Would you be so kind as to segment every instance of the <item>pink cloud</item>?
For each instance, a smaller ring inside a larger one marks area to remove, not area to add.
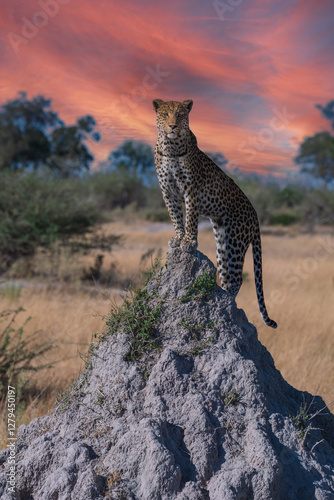
[[[86,0],[70,0],[59,7],[58,11],[34,36],[19,44],[15,52],[8,34],[13,33],[23,37],[23,17],[32,21],[41,7],[38,2],[27,4],[14,0],[5,6],[0,20],[3,75],[0,88],[1,102],[14,97],[18,90],[26,90],[30,96],[40,93],[53,98],[54,107],[65,120],[70,122],[87,113],[92,114],[100,125],[104,140],[93,149],[97,159],[103,159],[111,149],[128,137],[155,143],[155,118],[151,103],[152,98],[175,99],[194,98],[195,104],[191,117],[191,125],[203,150],[219,150],[246,170],[268,171],[275,166],[275,171],[293,168],[296,142],[326,126],[326,122],[315,107],[318,102],[324,104],[334,97],[332,92],[333,68],[330,63],[332,34],[327,23],[332,7],[327,0],[320,4],[312,0],[281,3],[286,6],[280,10],[273,0],[264,3],[259,0],[242,4],[231,13],[231,18],[221,21],[210,4],[204,8],[202,2],[170,2],[168,11],[165,3],[145,0],[144,5],[129,0],[122,2],[99,0],[93,3]],[[265,137],[276,109],[294,116],[279,130],[274,130],[273,139],[262,144],[258,141],[255,160],[249,161],[244,144],[250,144],[253,137]]]

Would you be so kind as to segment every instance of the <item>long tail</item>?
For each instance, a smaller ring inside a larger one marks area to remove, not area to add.
[[[254,270],[256,289],[258,303],[261,315],[263,320],[266,325],[273,328],[277,328],[277,323],[273,320],[269,318],[266,307],[264,299],[263,290],[262,267],[262,255],[261,246],[260,231],[258,230],[254,236],[252,243],[253,260],[254,266]]]

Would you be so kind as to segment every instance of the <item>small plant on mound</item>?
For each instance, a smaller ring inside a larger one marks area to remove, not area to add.
[[[54,414],[61,414],[65,412],[69,408],[71,404],[78,400],[81,397],[85,397],[86,393],[83,391],[83,386],[86,380],[79,377],[77,380],[73,380],[69,387],[64,391],[62,393],[58,393],[57,397],[56,397]]]
[[[232,390],[225,394],[226,393],[222,393],[222,396],[221,394],[224,403],[226,407],[233,406],[237,405],[239,403],[240,399],[238,392],[233,388]]]
[[[210,270],[205,270],[202,274],[198,276],[194,282],[190,286],[185,294],[181,297],[180,301],[183,303],[187,302],[190,300],[194,300],[201,299],[208,300],[210,296],[216,285],[216,274]]]
[[[152,297],[148,294],[147,285],[151,278],[155,275],[160,264],[157,259],[156,263],[142,288],[138,288],[131,292],[130,297],[123,298],[123,304],[119,307],[113,306],[111,315],[106,322],[109,334],[114,334],[120,331],[130,336],[130,349],[125,358],[128,362],[136,359],[145,352],[160,348],[160,344],[159,340],[155,335],[156,327],[159,322],[163,299],[159,300],[154,304],[152,304]],[[152,294],[157,297],[157,293]]]
[[[311,408],[314,402],[315,396],[313,396],[312,400],[308,405],[304,398],[296,415],[290,415],[290,418],[294,425],[296,429],[298,435],[304,447],[306,439],[311,432],[312,431],[323,430],[312,426],[312,421],[320,414],[329,409],[329,407],[334,401],[331,402],[320,409],[318,409],[315,413],[311,413]],[[314,444],[311,450],[311,454],[315,447],[319,445],[324,440],[322,439]]]
[[[189,352],[190,355],[193,356],[201,356],[204,352],[204,351],[213,341],[213,337],[209,337],[207,340],[202,342],[202,343],[194,345],[190,351]]]
[[[198,339],[200,339],[203,332],[208,329],[216,331],[215,330],[215,326],[213,321],[210,321],[206,323],[200,324],[193,324],[189,321],[189,317],[187,317],[186,321],[180,322],[179,325],[184,328],[190,333],[191,337],[193,340]]]
[[[301,440],[302,444],[304,445],[306,438],[310,431],[315,430],[315,428],[311,426],[311,422],[313,415],[309,413],[309,408],[304,400],[298,412],[295,416],[290,417],[297,431],[298,435]]]

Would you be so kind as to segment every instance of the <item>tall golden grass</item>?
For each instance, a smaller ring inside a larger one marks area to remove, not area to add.
[[[264,289],[269,315],[278,322],[278,330],[272,330],[262,323],[256,300],[252,258],[250,249],[247,254],[244,268],[245,280],[237,298],[237,305],[245,311],[248,319],[256,325],[261,341],[271,353],[277,367],[287,381],[298,389],[321,395],[328,405],[334,398],[334,310],[333,306],[334,280],[334,237],[327,232],[310,235],[292,232],[281,235],[267,234],[262,235],[263,257]],[[57,393],[64,390],[79,373],[84,363],[78,353],[86,353],[93,334],[104,329],[104,318],[110,311],[110,301],[121,301],[121,291],[99,289],[92,284],[91,289],[60,283],[56,286],[30,282],[23,287],[20,297],[3,296],[1,300],[1,310],[23,307],[32,318],[25,328],[25,335],[40,329],[43,340],[57,340],[57,347],[46,353],[42,362],[55,362],[53,368],[31,374],[31,385],[36,388],[24,410],[20,414],[18,424],[27,423],[37,416],[45,414],[53,408]],[[107,269],[112,263],[123,276],[129,276],[133,282],[137,282],[144,267],[149,267],[149,260],[158,255],[166,256],[167,241],[174,234],[170,224],[134,221],[127,223],[122,220],[106,224],[103,229],[105,233],[120,234],[124,236],[122,246],[116,247],[111,254],[105,256],[104,265]],[[199,233],[199,249],[216,263],[214,238],[210,229],[202,228]],[[0,437],[4,444],[7,434],[5,418],[1,418]],[[93,263],[94,255],[83,256],[77,267]],[[66,264],[62,263],[64,275],[70,275],[70,268],[66,273]],[[1,413],[5,412],[5,399],[3,399]]]
[[[58,393],[64,391],[79,374],[83,364],[81,354],[85,355],[94,333],[104,331],[104,317],[110,309],[110,300],[119,300],[119,295],[115,296],[111,293],[106,294],[96,291],[89,292],[72,290],[68,292],[65,286],[57,287],[36,286],[31,287],[23,287],[20,297],[15,299],[6,296],[1,299],[1,310],[12,310],[22,306],[25,310],[18,315],[14,328],[20,328],[27,318],[32,317],[24,328],[24,335],[31,335],[34,331],[39,331],[38,342],[51,341],[57,340],[54,348],[35,360],[35,366],[54,363],[51,368],[35,372],[27,372],[26,376],[30,378],[27,390],[29,395],[25,407],[19,406],[17,416],[16,425],[26,424],[36,417],[48,413],[53,407]],[[7,431],[5,414],[6,410],[5,388],[0,409],[0,423],[0,448],[6,446]]]

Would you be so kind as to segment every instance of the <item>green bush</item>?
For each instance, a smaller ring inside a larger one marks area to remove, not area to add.
[[[121,169],[110,173],[99,173],[86,178],[86,184],[89,185],[99,206],[103,210],[110,210],[118,207],[123,208],[130,204],[134,204],[138,207],[141,207],[145,205],[147,197],[142,181],[133,174]]]
[[[314,190],[308,192],[306,197],[302,205],[302,222],[307,225],[312,226],[315,224],[328,225],[334,225],[334,195],[333,191],[326,190],[322,189]]]
[[[260,224],[268,224],[271,215],[277,204],[277,199],[280,191],[278,185],[272,183],[264,185],[259,178],[250,176],[241,181],[237,181],[238,184],[250,200],[257,212]]]
[[[170,217],[167,209],[161,208],[160,209],[156,209],[152,211],[149,211],[146,216],[146,220],[148,220],[154,222],[170,222]]]
[[[306,196],[306,191],[304,187],[297,185],[293,184],[287,186],[283,189],[277,193],[277,204],[281,206],[285,206],[289,208],[293,208],[300,205],[304,200]]]
[[[281,212],[283,213],[272,214],[269,219],[269,223],[273,225],[282,225],[286,226],[299,222],[300,218],[298,214],[292,213],[287,213]]]
[[[100,219],[97,201],[90,195],[89,186],[85,182],[79,179],[57,180],[50,181],[33,174],[26,175],[10,174],[3,175],[1,180],[0,215],[0,269],[7,269],[17,258],[33,255],[38,247],[50,248],[56,240],[65,240],[74,235],[83,234]]]
[[[26,319],[22,325],[18,328],[14,326],[18,315],[25,310],[22,307],[15,310],[7,310],[0,313],[0,323],[2,328],[0,331],[0,390],[6,388],[9,384],[14,385],[18,383],[20,378],[28,371],[35,371],[52,366],[49,364],[44,364],[36,365],[35,361],[52,348],[55,343],[49,342],[35,343],[38,337],[40,332],[37,331],[29,336],[24,336],[24,329],[30,318]]]
[[[54,243],[60,241],[62,245],[70,242],[73,248],[84,235],[98,222],[102,220],[101,214],[119,208],[131,207],[131,211],[140,209],[140,213],[152,222],[169,222],[169,216],[164,204],[159,186],[154,182],[145,184],[142,179],[125,169],[118,169],[109,173],[100,173],[82,178],[61,179],[57,180],[47,178],[35,174],[3,173],[1,177],[0,220],[0,272],[6,270],[17,258],[33,256],[38,247],[50,249],[54,248]],[[256,209],[261,224],[279,224],[288,225],[300,222],[311,226],[315,224],[334,224],[334,197],[332,191],[319,189],[310,190],[296,184],[291,184],[282,189],[274,182],[265,184],[258,177],[250,176],[237,181]],[[85,244],[88,248],[96,238],[93,234]]]

